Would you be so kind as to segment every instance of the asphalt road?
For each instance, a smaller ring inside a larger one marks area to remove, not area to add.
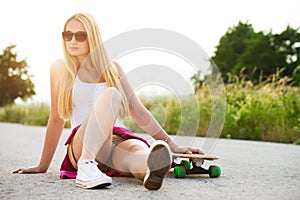
[[[18,168],[36,165],[39,161],[42,149],[45,131],[45,127],[22,126],[18,124],[0,123],[0,199],[120,199],[215,199],[300,199],[300,146],[286,144],[220,139],[194,138],[190,137],[178,136],[174,139],[179,143],[183,145],[189,144],[193,141],[193,146],[203,147],[209,153],[220,157],[220,159],[213,162],[221,167],[222,171],[221,177],[217,178],[210,178],[206,176],[175,179],[171,173],[166,177],[163,187],[157,191],[149,191],[142,186],[142,182],[134,178],[123,177],[113,178],[113,184],[109,189],[97,190],[86,190],[76,187],[74,180],[61,180],[59,177],[59,170],[60,164],[65,154],[66,150],[63,144],[69,133],[70,129],[65,129],[55,156],[48,172],[43,174],[12,174],[12,171]],[[140,134],[142,136],[151,141],[146,135]]]

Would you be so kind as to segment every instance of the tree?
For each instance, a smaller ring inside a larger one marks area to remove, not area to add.
[[[286,65],[284,57],[276,51],[274,49],[270,44],[270,38],[273,36],[270,34],[265,35],[263,32],[258,32],[245,42],[246,46],[245,51],[241,54],[237,60],[237,62],[233,68],[233,74],[238,74],[243,67],[245,69],[244,74],[248,75],[248,78],[255,82],[261,78],[265,78],[259,76],[262,74],[268,77],[271,73],[272,74],[276,73],[276,68],[284,68]]]
[[[16,45],[10,45],[4,50],[2,55],[0,55],[0,106],[4,106],[13,103],[15,99],[19,97],[23,100],[30,98],[31,96],[35,94],[33,82],[31,80],[32,76],[28,74],[29,67],[25,60],[19,61],[17,59],[17,54],[12,52]]]
[[[297,71],[296,67],[300,66],[300,34],[299,29],[300,27],[296,29],[294,29],[289,26],[287,26],[286,30],[279,34],[275,34],[271,39],[271,45],[277,53],[281,55],[284,59],[285,60],[286,70],[282,73],[285,73],[283,75],[294,75],[295,70]],[[298,80],[299,82],[300,84],[300,80]]]
[[[204,79],[204,78],[201,71],[199,71],[193,75],[190,79],[193,83],[194,87],[194,92],[197,92],[201,87],[203,83]]]
[[[220,70],[224,77],[228,72],[232,72],[233,68],[237,63],[239,58],[244,52],[245,51],[247,46],[246,42],[251,38],[252,38],[255,32],[251,24],[239,22],[237,26],[232,27],[228,29],[225,35],[221,37],[220,41],[216,48],[215,54],[212,58],[212,59],[216,64]]]
[[[296,85],[300,83],[300,71],[298,66],[300,66],[300,34],[299,29],[294,29],[289,26],[280,34],[272,34],[272,32],[265,34],[262,32],[255,32],[251,24],[239,22],[239,25],[229,28],[225,35],[222,36],[216,49],[215,54],[212,59],[220,69],[226,81],[227,73],[238,74],[242,68],[246,70],[242,72],[247,75],[254,81],[259,79],[261,74],[267,77],[271,74],[275,73],[278,68],[285,68],[281,75],[284,76],[294,77]]]

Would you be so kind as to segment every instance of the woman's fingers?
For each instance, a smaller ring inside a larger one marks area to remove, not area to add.
[[[200,149],[198,149],[196,150],[198,154],[200,154],[204,155],[204,151],[203,153]]]
[[[14,171],[12,172],[15,173],[23,174],[26,173],[41,173],[41,171],[39,171],[37,167],[32,167],[30,168],[21,168]]]
[[[18,169],[14,171],[12,172],[14,173],[19,173],[24,169]]]
[[[188,148],[185,153],[188,154],[200,154],[204,155],[204,154],[200,149],[196,148]]]

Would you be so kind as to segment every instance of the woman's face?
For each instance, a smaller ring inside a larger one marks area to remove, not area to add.
[[[86,31],[82,23],[74,19],[69,21],[63,34],[63,37],[65,41],[66,48],[69,54],[73,56],[79,57],[83,57],[82,58],[87,56],[89,52],[89,48]]]

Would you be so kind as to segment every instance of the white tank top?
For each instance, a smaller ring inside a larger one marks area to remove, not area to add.
[[[74,82],[73,91],[73,107],[72,114],[70,118],[71,123],[71,127],[72,129],[79,125],[83,123],[87,117],[93,107],[94,103],[96,99],[103,90],[107,87],[106,83],[90,83],[82,82],[77,75]],[[115,126],[121,127],[125,127],[125,126],[122,120],[118,117],[115,122]]]

